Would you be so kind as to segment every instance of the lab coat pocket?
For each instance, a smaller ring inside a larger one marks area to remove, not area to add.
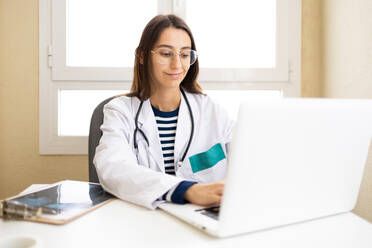
[[[203,171],[210,168],[214,166],[220,161],[226,158],[224,151],[221,145],[221,143],[217,143],[217,144],[213,146],[205,152],[199,153],[189,157],[190,164],[192,169],[193,173],[196,173],[200,171]]]

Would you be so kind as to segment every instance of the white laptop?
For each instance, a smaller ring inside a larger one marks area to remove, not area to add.
[[[372,135],[372,100],[348,99],[318,99],[291,98],[266,101],[252,101],[241,104],[228,156],[228,165],[223,198],[217,217],[213,207],[209,209],[192,204],[180,205],[169,203],[160,204],[160,208],[214,236],[223,237],[260,230],[351,211],[356,203]]]

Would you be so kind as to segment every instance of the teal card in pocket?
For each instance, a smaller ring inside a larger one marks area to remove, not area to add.
[[[196,154],[190,157],[189,158],[191,166],[193,173],[207,169],[214,166],[216,164],[220,161],[226,158],[225,154],[221,145],[221,143],[218,143],[205,152]]]

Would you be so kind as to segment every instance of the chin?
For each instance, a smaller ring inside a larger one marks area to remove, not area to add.
[[[180,79],[176,80],[168,80],[164,81],[163,85],[162,83],[163,86],[172,88],[173,87],[179,87],[180,83],[181,85],[182,80],[178,80]]]
[[[167,84],[167,87],[170,88],[179,88],[181,82],[169,82],[171,83]]]

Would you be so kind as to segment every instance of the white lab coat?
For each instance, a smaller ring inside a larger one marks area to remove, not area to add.
[[[223,159],[210,168],[193,173],[189,160],[190,156],[208,151],[213,146],[220,143],[227,158],[227,146],[231,138],[233,123],[223,109],[212,101],[208,95],[186,93],[193,112],[194,122],[194,135],[188,152],[181,167],[177,169],[176,176],[165,174],[164,169],[164,161],[155,117],[149,100],[144,101],[138,121],[139,128],[145,133],[149,141],[149,147],[141,134],[137,132],[138,152],[138,160],[133,143],[133,136],[135,128],[135,116],[140,103],[139,98],[122,96],[114,99],[104,106],[104,121],[101,127],[103,134],[95,154],[94,162],[100,182],[105,190],[119,198],[148,208],[153,209],[160,203],[157,199],[184,179],[204,183],[222,180],[225,174],[227,159]],[[191,121],[186,102],[182,96],[179,112],[176,132],[174,156],[176,165],[181,158],[186,148],[191,132]]]

